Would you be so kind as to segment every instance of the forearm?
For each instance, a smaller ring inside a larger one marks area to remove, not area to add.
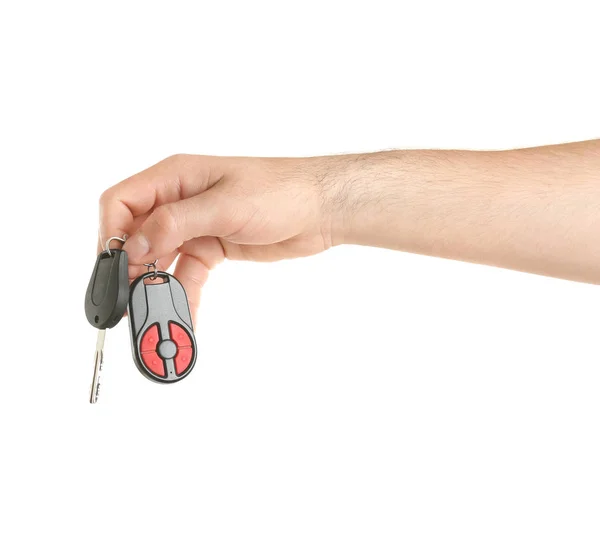
[[[324,189],[333,213],[332,242],[370,245],[497,266],[569,279],[600,283],[600,140],[563,145],[498,152],[444,151],[403,151],[331,158],[327,173],[336,177],[323,177]]]

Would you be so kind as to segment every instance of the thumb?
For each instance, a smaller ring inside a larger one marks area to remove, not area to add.
[[[139,264],[163,257],[175,251],[186,241],[196,237],[205,236],[222,237],[232,233],[230,211],[223,201],[224,195],[213,187],[191,198],[161,205],[155,209],[137,231],[125,243],[123,248],[128,254],[131,264]]]

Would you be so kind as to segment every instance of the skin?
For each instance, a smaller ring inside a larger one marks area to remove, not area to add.
[[[143,264],[158,259],[158,268],[165,271],[178,256],[174,274],[186,288],[192,311],[196,312],[209,271],[224,259],[270,261],[312,255],[339,244],[361,244],[473,262],[585,282],[600,284],[600,140],[507,151],[412,150],[310,158],[253,158],[174,155],[104,191],[100,201],[100,231],[102,243],[109,236],[130,235],[123,248],[129,253],[131,279],[145,271]]]

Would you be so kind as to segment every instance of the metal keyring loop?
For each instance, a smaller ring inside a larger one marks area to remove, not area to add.
[[[110,242],[114,240],[120,241],[121,243],[125,243],[126,239],[128,238],[128,234],[124,234],[122,238],[117,236],[111,237],[106,241],[105,246],[105,251],[109,256],[113,256],[110,250]]]
[[[157,267],[157,265],[158,259],[155,259],[155,261],[151,263],[144,263],[144,264],[148,269],[147,273],[150,274],[151,272],[151,268],[153,268],[153,273],[149,278],[154,281],[157,277],[158,272]]]

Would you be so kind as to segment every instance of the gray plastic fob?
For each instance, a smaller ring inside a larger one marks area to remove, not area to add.
[[[167,273],[159,271],[140,276],[131,284],[128,309],[131,340],[134,362],[141,373],[152,381],[164,383],[174,383],[188,376],[195,364],[197,355],[196,344],[188,301],[184,288],[175,277]]]

